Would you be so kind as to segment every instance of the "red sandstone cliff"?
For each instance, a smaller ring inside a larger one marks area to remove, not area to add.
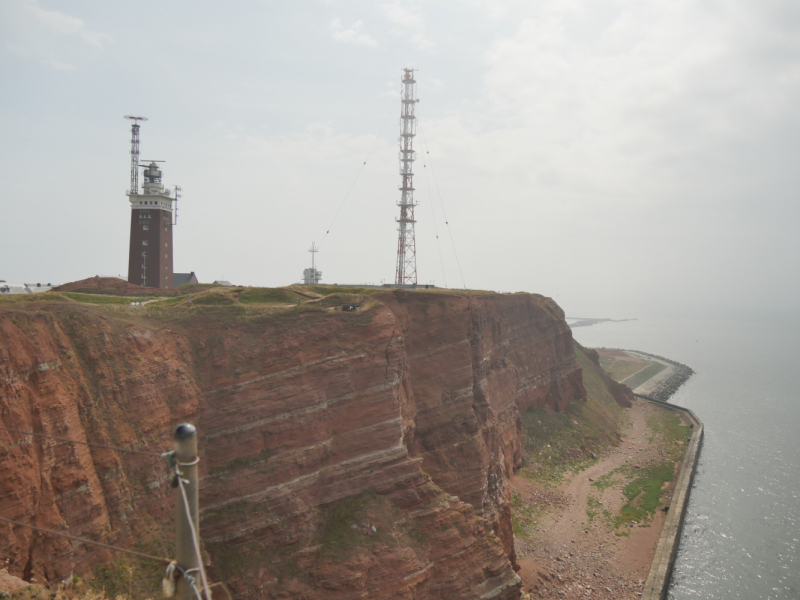
[[[352,314],[302,308],[266,315],[195,311],[168,325],[163,318],[133,325],[88,309],[61,305],[0,311],[0,416],[3,426],[160,451],[169,447],[171,427],[184,419],[197,422],[202,435],[201,529],[215,576],[231,584],[238,597],[371,598],[517,598],[520,581],[515,574],[507,479],[520,460],[519,413],[534,405],[561,409],[569,399],[586,395],[562,311],[549,299],[531,295],[412,293],[382,294],[368,309]],[[26,438],[0,431],[0,515],[116,544],[134,545],[157,554],[169,532],[172,490],[163,484],[166,469],[156,460],[98,449]],[[16,575],[38,574],[53,582],[89,570],[108,556],[101,550],[0,525],[0,544]]]

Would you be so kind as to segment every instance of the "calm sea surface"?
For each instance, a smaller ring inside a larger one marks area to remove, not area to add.
[[[705,424],[705,436],[670,591],[669,599],[800,599],[800,414],[800,321],[641,319],[629,322],[601,324],[573,329],[574,337],[584,346],[635,349],[661,355],[692,367],[697,372],[670,401],[691,408]]]

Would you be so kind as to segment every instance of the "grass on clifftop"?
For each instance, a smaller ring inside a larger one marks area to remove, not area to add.
[[[118,305],[130,305],[131,302],[143,302],[154,299],[151,297],[141,297],[123,296],[107,294],[81,293],[74,292],[55,292],[52,294],[61,296],[79,302],[93,304],[102,304],[107,305],[111,304]]]
[[[298,295],[289,289],[283,288],[248,288],[238,295],[238,302],[245,304],[297,304]],[[300,299],[305,300],[302,296]]]

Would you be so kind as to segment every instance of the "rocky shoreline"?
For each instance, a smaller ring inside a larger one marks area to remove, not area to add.
[[[668,363],[676,367],[676,371],[662,383],[650,394],[636,394],[647,399],[663,402],[668,402],[669,398],[695,373],[693,369],[679,362],[657,355],[637,350],[629,350],[621,349],[625,352],[632,352]]]

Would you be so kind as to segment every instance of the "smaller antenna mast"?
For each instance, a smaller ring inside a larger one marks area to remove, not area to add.
[[[177,225],[178,205],[178,201],[181,196],[182,187],[175,185],[175,195],[174,202],[175,206],[174,215],[174,221],[173,225]]]
[[[321,275],[316,269],[315,255],[320,250],[313,241],[312,246],[309,252],[312,253],[312,267],[304,269],[303,274],[303,281],[304,285],[318,285],[320,281]]]
[[[139,152],[139,121],[148,121],[147,117],[127,115],[123,118],[133,121],[132,126],[131,159],[131,178],[130,191],[129,193],[133,195],[138,194],[138,174]]]
[[[312,276],[314,281],[314,285],[318,283],[316,274],[315,263],[315,253],[319,252],[318,248],[312,240],[312,247],[309,251],[312,255]]]

